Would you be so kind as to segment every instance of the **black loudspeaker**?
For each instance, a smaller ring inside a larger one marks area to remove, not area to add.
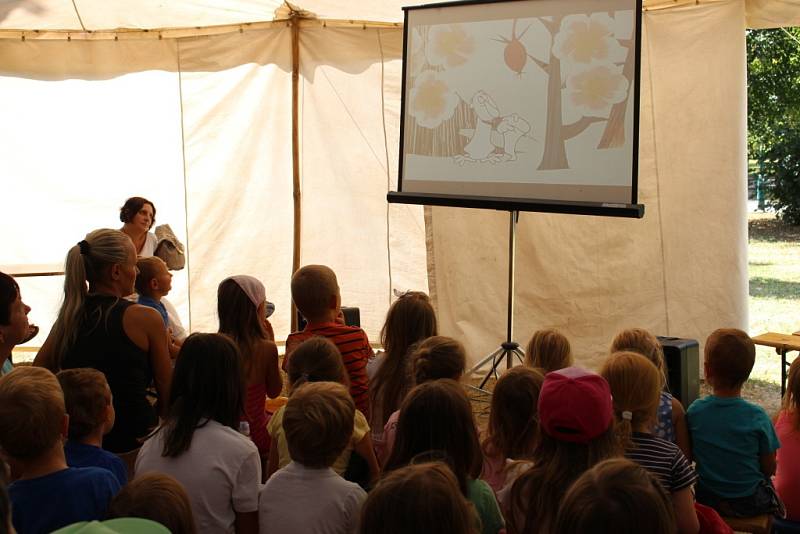
[[[666,362],[668,386],[672,395],[680,401],[688,409],[689,405],[699,397],[699,344],[696,340],[671,337],[657,336],[662,346]]]
[[[346,307],[342,306],[341,309],[343,313],[346,326],[355,326],[360,327],[360,308],[356,307]],[[299,311],[297,313],[297,327],[298,331],[304,330],[307,322]]]

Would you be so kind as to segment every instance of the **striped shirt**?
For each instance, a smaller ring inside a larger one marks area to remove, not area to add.
[[[303,331],[291,333],[288,337],[286,343],[286,355],[282,367],[286,370],[288,360],[292,352],[300,343],[314,336],[326,337],[336,345],[342,356],[344,365],[348,373],[350,381],[350,393],[358,409],[369,419],[369,408],[368,379],[366,369],[368,360],[373,354],[367,335],[361,328],[353,326],[346,326],[338,323],[326,322],[324,323],[308,323]]]
[[[634,432],[632,436],[633,446],[625,450],[625,457],[641,466],[657,479],[668,493],[674,493],[691,486],[697,479],[695,472],[680,449],[673,443],[649,434]]]

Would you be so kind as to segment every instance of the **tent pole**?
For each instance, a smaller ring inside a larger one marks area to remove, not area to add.
[[[301,213],[301,197],[299,159],[299,21],[299,17],[293,12],[291,16],[292,64],[292,160],[294,216],[293,229],[293,246],[292,275],[300,268]],[[297,312],[293,300],[290,307],[291,323],[291,331],[295,331],[297,327]]]

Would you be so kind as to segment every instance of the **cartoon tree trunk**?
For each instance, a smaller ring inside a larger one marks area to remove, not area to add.
[[[619,148],[625,143],[625,132],[624,125],[626,114],[628,101],[632,84],[629,86],[628,95],[624,100],[614,105],[611,110],[608,121],[597,147],[598,149]],[[623,76],[629,80],[633,80],[634,68],[634,55],[632,52],[634,44],[634,40],[620,40],[620,44],[628,50],[623,67]]]

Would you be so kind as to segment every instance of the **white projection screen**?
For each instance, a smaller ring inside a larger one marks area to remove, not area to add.
[[[491,2],[454,2],[405,8],[405,26],[399,191],[388,193],[389,202],[640,217],[644,206],[637,204],[637,177],[641,0],[519,0]]]

